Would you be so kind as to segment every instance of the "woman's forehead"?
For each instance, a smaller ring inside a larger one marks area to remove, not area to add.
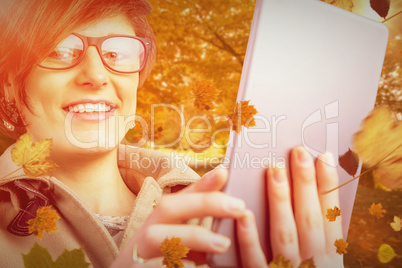
[[[87,36],[92,37],[100,37],[115,34],[136,35],[132,24],[125,15],[116,15],[118,16],[107,17],[91,22],[80,27],[76,30],[74,32]]]

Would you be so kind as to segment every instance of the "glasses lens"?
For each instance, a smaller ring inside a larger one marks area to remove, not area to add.
[[[135,72],[140,70],[144,62],[145,58],[145,47],[141,41],[133,38],[127,37],[113,37],[104,41],[102,45],[102,56],[107,65],[112,69],[122,72]]]
[[[83,52],[84,46],[83,41],[78,37],[74,35],[71,35],[65,39],[56,46],[39,65],[44,67],[58,69],[64,69],[69,67],[73,65],[78,61],[81,56]]]

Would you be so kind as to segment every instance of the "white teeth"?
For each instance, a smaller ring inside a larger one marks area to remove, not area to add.
[[[94,105],[92,104],[85,104],[85,112],[93,112],[94,110]]]
[[[69,106],[68,109],[71,113],[72,112],[78,113],[76,112],[82,113],[87,112],[85,113],[98,112],[107,112],[111,110],[111,105],[107,105],[104,103],[94,103],[96,104],[90,103],[86,103],[84,104],[78,104],[73,106]]]
[[[84,105],[80,104],[78,105],[79,111],[79,113],[83,113],[85,110],[85,109]]]

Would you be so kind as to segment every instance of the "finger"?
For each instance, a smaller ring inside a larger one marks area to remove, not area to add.
[[[222,235],[213,232],[200,226],[194,225],[185,225],[163,224],[156,224],[149,227],[145,232],[143,239],[147,244],[147,246],[139,247],[138,250],[139,256],[145,258],[149,258],[161,255],[160,246],[162,242],[166,239],[168,234],[168,238],[177,237],[181,237],[181,244],[189,248],[193,251],[215,253],[219,254],[224,252],[227,250],[231,243],[230,239]]]
[[[227,168],[221,165],[219,165],[219,166],[205,174],[199,181],[187,187],[180,191],[182,193],[207,192],[205,191],[217,191],[221,190],[226,183],[228,177],[228,173]]]
[[[261,248],[258,233],[254,215],[250,210],[247,210],[244,216],[237,220],[237,234],[241,252],[242,267],[268,267],[266,261],[265,256]]]
[[[291,202],[289,183],[284,169],[274,168],[270,168],[267,173],[268,177],[267,189],[269,206],[270,233],[270,237],[273,256],[280,254],[291,261],[296,268],[300,261],[298,239],[296,225],[294,218]]]
[[[310,154],[302,147],[298,147],[293,150],[291,156],[291,168],[293,183],[295,215],[299,240],[300,255],[302,260],[310,258],[313,256],[325,253],[325,243],[324,224],[318,194],[314,161]]]
[[[318,188],[319,193],[323,193],[338,186],[339,181],[337,172],[334,167],[335,163],[333,155],[329,153],[323,154],[325,155],[320,155],[316,163],[317,176]],[[341,218],[337,218],[335,221],[331,222],[326,218],[324,218],[324,224],[326,243],[326,249],[328,253],[334,248],[334,244],[335,240],[343,237],[342,230]],[[339,196],[338,189],[327,194],[320,194],[319,197],[322,211],[322,215],[326,215],[327,209],[332,208],[333,210],[334,206],[340,207],[339,202]]]
[[[233,197],[232,197],[220,192],[209,192],[207,193],[200,193],[170,194],[162,197],[158,205],[148,219],[148,223],[182,223],[193,218],[197,218],[209,216],[222,218],[223,217],[234,218],[241,217],[245,211],[245,204],[243,200]]]

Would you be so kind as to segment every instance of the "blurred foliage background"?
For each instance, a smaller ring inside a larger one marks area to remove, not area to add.
[[[225,154],[229,133],[229,126],[225,117],[233,111],[235,103],[256,0],[227,0],[223,1],[209,0],[150,0],[154,11],[147,17],[154,30],[158,45],[157,59],[154,69],[143,87],[138,90],[137,105],[137,126],[128,132],[123,142],[167,152],[173,151],[189,158],[191,166],[195,167],[195,162],[199,156],[203,158],[212,157],[216,160],[207,167],[196,168],[197,173],[202,174],[216,166]],[[389,228],[393,215],[402,216],[402,196],[400,192],[386,192],[376,188],[370,173],[360,179],[348,237],[349,247],[345,259],[345,267],[398,267],[401,261],[397,258],[387,264],[381,264],[376,256],[380,243],[388,243],[394,248],[397,254],[402,255],[402,232],[396,232]],[[402,64],[402,15],[398,16],[402,10],[402,0],[324,0],[326,2],[386,24],[389,29],[390,35],[376,101],[376,105],[386,103],[402,119],[402,91],[401,86]],[[387,211],[386,217],[375,221],[368,213],[369,206],[375,202],[381,202]],[[0,154],[14,141],[0,135]],[[382,12],[377,12],[370,6],[370,2],[379,5]],[[386,16],[379,16],[386,8],[388,2],[389,9]],[[202,129],[197,132],[190,129]]]

